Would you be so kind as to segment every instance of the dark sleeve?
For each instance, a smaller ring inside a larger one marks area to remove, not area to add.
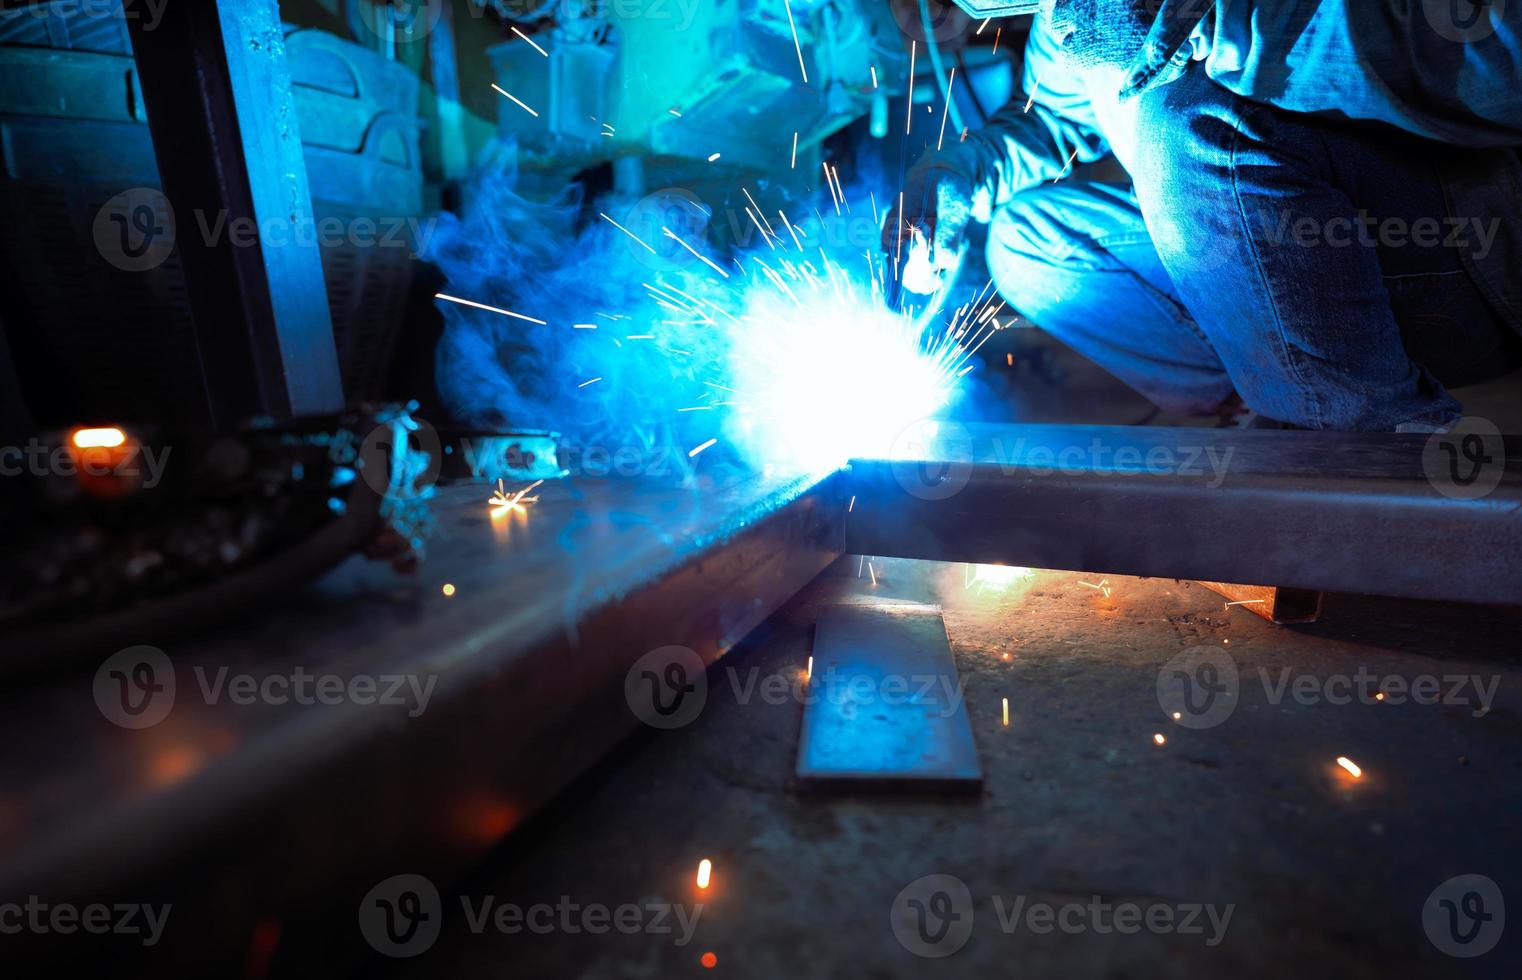
[[[923,166],[950,168],[968,178],[974,186],[974,212],[979,220],[988,221],[993,211],[1021,191],[1064,174],[1075,163],[1090,163],[1107,155],[1110,149],[1099,127],[1082,77],[1060,60],[1057,40],[1047,28],[1043,17],[1037,17],[1026,47],[1022,93],[992,116],[985,127],[924,160]]]

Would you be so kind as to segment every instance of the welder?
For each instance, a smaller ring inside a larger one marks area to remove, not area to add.
[[[1204,414],[1242,411],[1292,427],[1354,431],[1441,431],[1463,414],[1449,388],[1493,379],[1522,362],[1522,0],[958,0],[970,13],[1038,11],[1025,51],[1022,93],[982,127],[919,161],[906,175],[903,209],[884,224],[884,248],[918,242],[932,270],[953,267],[971,221],[988,222],[988,270],[1011,306],[1170,412]],[[1081,181],[1071,171],[1113,153],[1130,176],[1130,185]]]

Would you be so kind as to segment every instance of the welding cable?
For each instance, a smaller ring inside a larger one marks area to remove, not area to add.
[[[959,133],[964,128],[962,118],[949,90],[940,51],[935,38],[929,11],[928,0],[919,0],[920,19],[936,83],[942,97],[946,102],[955,131]],[[909,98],[912,106],[913,103],[914,78],[909,80]]]
[[[966,83],[965,89],[980,120],[980,126],[986,126],[989,116],[976,92],[976,88],[972,80],[972,76],[965,62],[963,51],[958,50],[955,55],[956,62]]]
[[[866,37],[868,25],[859,8],[851,7],[837,0],[833,0],[829,6],[836,12],[835,28],[838,33],[835,42],[841,50],[854,49],[865,43],[874,49],[878,46],[873,43],[871,38]]]
[[[836,66],[836,53],[841,49],[836,30],[839,13],[832,5],[826,5],[820,12],[820,18],[824,24],[826,40],[823,53],[816,55],[817,61],[820,62],[824,77],[819,79],[821,86],[837,79]]]

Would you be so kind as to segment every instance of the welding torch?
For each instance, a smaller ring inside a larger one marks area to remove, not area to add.
[[[884,303],[894,313],[910,305],[921,307],[921,316],[933,315],[943,306],[956,279],[967,248],[963,231],[970,216],[970,188],[962,188],[933,166],[917,165],[905,178],[905,153],[900,155],[899,185],[903,190],[897,206],[890,209],[883,228],[882,243],[885,259]],[[971,19],[982,20],[1037,13],[1042,0],[953,0]],[[927,3],[921,0],[919,10],[926,37],[927,49],[943,99],[950,100],[949,86],[944,79]],[[913,98],[914,78],[908,80],[909,99]]]
[[[943,306],[957,277],[967,248],[965,234],[969,205],[955,198],[961,196],[959,190],[946,195],[939,190],[944,177],[934,168],[916,168],[911,173],[899,201],[891,208],[885,222],[882,237],[885,264],[884,303],[892,312],[899,312],[910,306],[918,307],[921,316],[933,315]]]

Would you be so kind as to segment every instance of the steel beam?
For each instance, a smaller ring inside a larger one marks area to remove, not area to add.
[[[92,698],[89,672],[26,691],[35,709],[0,713],[0,736],[18,749],[0,762],[6,806],[26,819],[0,823],[0,895],[48,894],[51,901],[171,901],[174,921],[153,950],[110,946],[116,972],[236,973],[262,922],[279,922],[281,957],[309,972],[350,974],[366,948],[351,922],[361,899],[376,882],[403,871],[451,881],[634,730],[650,731],[626,684],[648,654],[682,648],[703,665],[712,665],[837,558],[846,500],[834,475],[827,480],[709,481],[701,491],[650,479],[571,479],[544,484],[527,513],[491,516],[479,483],[444,488],[434,503],[438,527],[419,588],[399,584],[392,569],[357,559],[325,576],[313,597],[263,606],[256,617],[164,647],[178,682],[167,717],[149,730],[127,731],[108,722]],[[424,710],[373,703],[248,705],[200,696],[197,678],[228,670],[257,676],[410,677],[431,693]]]
[[[1499,480],[1487,493],[1464,499],[1473,490],[1447,481],[1444,457],[1426,436],[1114,427],[946,425],[914,452],[915,460],[855,460],[849,467],[855,502],[847,521],[846,552],[1215,581],[1269,581],[1285,587],[1493,603],[1522,603],[1522,439],[1501,436],[1487,441],[1487,477]]]
[[[210,420],[222,428],[252,416],[286,417],[335,412],[343,408],[343,396],[303,154],[276,0],[200,0],[165,5],[158,20],[130,15],[127,20],[162,183],[175,217],[175,238],[185,269]],[[248,242],[241,231],[251,219],[261,231]]]

